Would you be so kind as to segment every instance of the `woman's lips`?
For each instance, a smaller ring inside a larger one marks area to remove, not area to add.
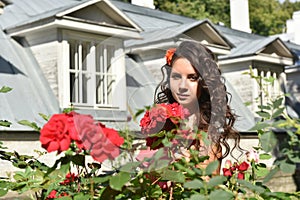
[[[182,100],[186,99],[186,97],[187,99],[189,95],[185,94],[177,94],[177,97]]]

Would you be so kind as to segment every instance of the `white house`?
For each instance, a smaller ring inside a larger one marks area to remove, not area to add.
[[[248,149],[257,144],[257,135],[249,130],[255,123],[254,107],[247,107],[243,104],[248,101],[254,102],[255,97],[259,96],[256,83],[247,76],[241,73],[248,70],[250,65],[261,75],[278,77],[285,72],[285,67],[294,65],[296,50],[300,50],[300,46],[291,44],[278,38],[265,37],[211,23],[209,19],[197,20],[164,12],[150,8],[117,1],[98,0],[15,0],[13,1],[1,1],[0,30],[0,87],[4,85],[13,88],[12,92],[0,94],[0,119],[12,122],[11,127],[0,127],[0,140],[11,149],[25,153],[33,153],[34,148],[39,148],[39,134],[24,126],[17,123],[21,120],[27,120],[35,122],[41,127],[45,122],[38,113],[49,115],[60,112],[64,109],[73,106],[81,113],[90,114],[96,119],[102,121],[108,126],[118,129],[128,127],[133,131],[139,131],[139,123],[132,118],[137,110],[153,103],[154,90],[161,76],[160,68],[164,63],[165,50],[178,45],[183,40],[193,39],[201,42],[218,55],[220,67],[225,77],[228,90],[233,95],[231,105],[239,117],[235,127],[241,132],[244,148]],[[275,94],[280,91],[279,82],[271,89]],[[0,161],[0,168],[9,170],[7,163]],[[286,184],[286,187],[295,187]]]

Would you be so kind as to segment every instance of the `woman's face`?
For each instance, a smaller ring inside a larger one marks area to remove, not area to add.
[[[198,108],[198,98],[200,94],[198,91],[198,83],[199,77],[190,62],[185,58],[179,58],[173,63],[170,76],[170,86],[172,94],[175,100],[184,107],[188,108],[191,112],[192,111],[196,108]]]

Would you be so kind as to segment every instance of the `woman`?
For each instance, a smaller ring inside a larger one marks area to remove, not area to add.
[[[205,167],[209,163],[215,160],[219,160],[221,166],[222,158],[226,157],[232,151],[226,139],[233,138],[235,142],[233,149],[236,148],[240,150],[239,143],[240,138],[238,133],[233,127],[235,121],[235,117],[232,112],[228,104],[228,94],[219,68],[216,62],[216,56],[210,50],[200,43],[193,41],[184,41],[175,49],[169,49],[166,55],[167,64],[162,67],[163,76],[167,80],[163,80],[158,86],[155,93],[155,103],[159,104],[164,103],[172,103],[176,102],[189,110],[190,115],[187,124],[190,128],[197,127],[197,129],[207,132],[210,145],[205,145],[203,139],[200,135],[193,147],[198,149],[201,155],[208,155],[209,159],[199,166]],[[222,145],[226,149],[222,155]],[[218,175],[220,170],[215,171]]]

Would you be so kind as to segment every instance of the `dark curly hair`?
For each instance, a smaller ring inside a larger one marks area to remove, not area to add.
[[[157,87],[155,91],[155,103],[172,103],[177,102],[172,95],[170,87],[170,77],[172,66],[176,59],[181,58],[185,58],[190,61],[196,72],[199,77],[198,92],[201,94],[198,100],[200,116],[199,115],[198,129],[201,130],[206,131],[210,140],[217,148],[217,153],[222,152],[222,148],[221,144],[225,147],[225,151],[222,156],[223,159],[236,148],[241,151],[239,144],[240,138],[239,133],[235,130],[233,126],[235,122],[236,116],[233,114],[229,105],[229,97],[230,95],[227,91],[224,78],[221,76],[221,72],[217,64],[217,60],[214,53],[202,44],[194,41],[183,41],[176,49],[171,61],[170,65],[167,64],[162,67],[163,79]],[[233,148],[231,149],[227,141],[229,138],[234,139],[235,142]]]

